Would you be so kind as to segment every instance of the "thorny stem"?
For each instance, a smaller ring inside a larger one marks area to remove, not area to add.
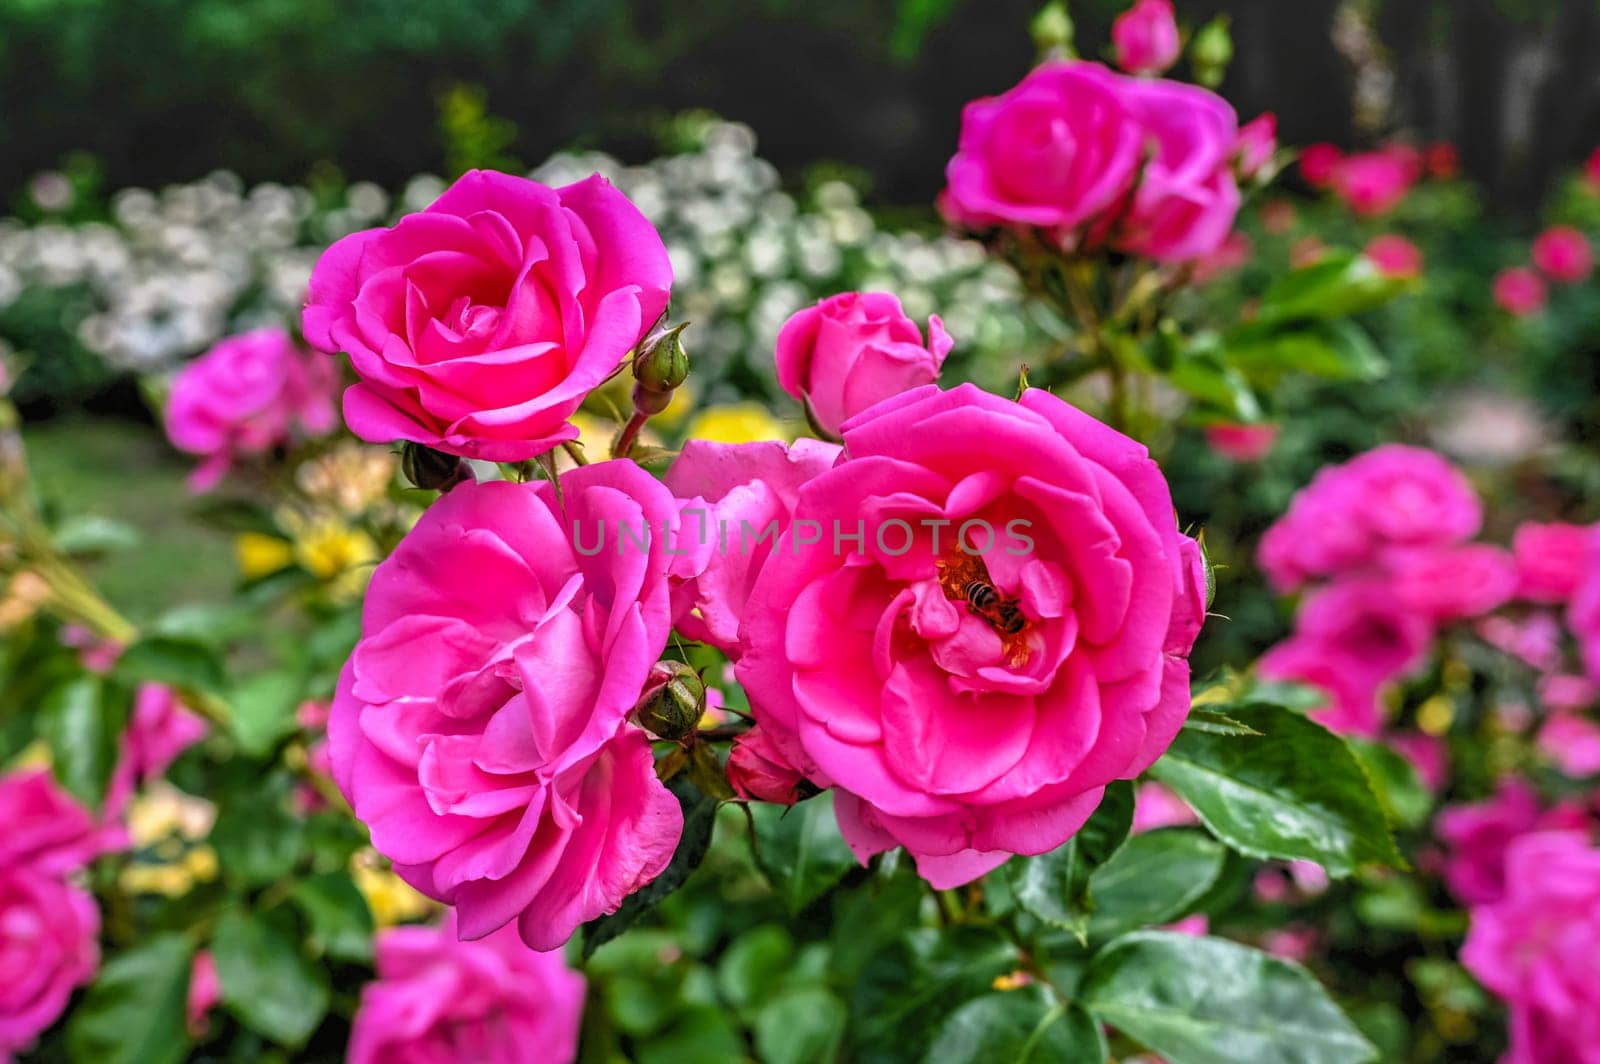
[[[617,438],[612,449],[612,458],[623,458],[629,455],[643,426],[650,416],[642,411],[635,410]]]

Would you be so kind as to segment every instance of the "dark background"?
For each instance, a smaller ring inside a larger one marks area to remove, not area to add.
[[[106,188],[191,179],[221,166],[256,180],[304,181],[320,166],[395,187],[413,173],[448,169],[438,125],[439,96],[456,83],[484,90],[489,111],[516,124],[508,154],[529,164],[576,142],[635,158],[654,154],[663,117],[686,108],[707,108],[754,126],[764,154],[791,175],[820,159],[861,167],[879,204],[926,204],[937,191],[965,100],[1002,90],[1022,75],[1034,57],[1025,26],[1038,5],[1030,0],[173,0],[0,0],[0,196],[10,201],[31,174],[83,149],[99,160]],[[1224,90],[1247,119],[1265,108],[1278,111],[1286,143],[1332,140],[1353,147],[1395,131],[1459,143],[1468,173],[1486,185],[1496,209],[1515,214],[1534,210],[1554,174],[1600,143],[1600,5],[1596,0],[1382,0],[1367,4],[1381,62],[1397,72],[1389,118],[1360,130],[1351,121],[1355,65],[1334,45],[1337,0],[1178,0],[1180,18],[1192,27],[1224,8],[1231,16],[1238,55]],[[1120,0],[1074,0],[1082,52],[1099,56]]]

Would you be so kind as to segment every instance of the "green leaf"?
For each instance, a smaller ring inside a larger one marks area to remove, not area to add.
[[[283,539],[288,539],[268,508],[258,503],[239,498],[215,497],[199,500],[192,504],[190,510],[191,516],[199,523],[220,531],[235,533],[255,532]]]
[[[994,978],[1014,971],[1019,961],[1016,949],[994,929],[964,923],[943,932],[926,927],[909,932],[879,952],[864,968],[855,984],[851,1008],[852,1061],[858,1064],[897,1064],[909,1059],[919,1059],[932,1039],[934,1027],[961,1004],[990,990]]]
[[[193,951],[192,944],[185,935],[158,934],[111,958],[100,971],[80,1004],[71,1011],[66,1033],[69,1059],[86,1064],[175,1064],[188,1056],[187,1001]]]
[[[1394,749],[1382,743],[1347,737],[1346,741],[1367,774],[1368,781],[1393,823],[1413,829],[1425,822],[1433,806],[1433,799],[1413,764]]]
[[[754,1038],[757,1058],[766,1064],[829,1064],[836,1059],[847,1021],[847,1008],[833,993],[821,988],[809,987],[779,993],[763,1006],[754,1021]]]
[[[104,799],[107,785],[117,758],[120,735],[125,724],[128,708],[123,699],[112,698],[103,680],[98,676],[81,674],[49,690],[40,706],[37,721],[38,732],[50,748],[54,773],[64,787],[90,809],[99,809]]]
[[[668,1031],[653,1037],[637,1049],[637,1064],[745,1064],[747,1057],[743,1041],[731,1020],[717,1008],[708,1006],[691,1009],[683,1013]]]
[[[1280,323],[1301,320],[1333,320],[1346,318],[1374,308],[1392,300],[1413,286],[1409,281],[1384,275],[1365,255],[1345,251],[1328,253],[1315,264],[1292,271],[1279,277],[1261,297],[1258,321]]]
[[[839,985],[852,985],[869,961],[902,933],[919,925],[922,906],[928,898],[927,887],[914,871],[909,860],[893,861],[898,855],[893,852],[879,859],[878,872],[859,888],[835,893],[832,898],[833,920],[829,938],[831,972]]]
[[[233,908],[223,914],[215,929],[212,947],[221,984],[223,1003],[244,1025],[278,1043],[293,1048],[303,1045],[325,1016],[330,998],[327,973],[301,954],[297,937],[280,924],[260,915]]]
[[[1090,914],[1089,887],[1091,870],[1107,861],[1128,836],[1134,811],[1134,788],[1130,781],[1115,781],[1107,787],[1100,805],[1076,834],[1054,851],[1036,856],[1011,858],[1002,868],[1019,907],[1046,923],[1072,931],[1081,941],[1086,939]]]
[[[365,899],[348,872],[339,871],[314,875],[297,883],[289,896],[310,922],[312,941],[328,956],[347,961],[368,961],[372,958],[373,917]]]
[[[1201,403],[1203,408],[1198,414],[1200,420],[1252,423],[1262,420],[1263,413],[1258,399],[1248,380],[1238,369],[1220,362],[1206,354],[1191,352],[1176,363],[1166,378],[1170,384]]]
[[[1174,1064],[1358,1064],[1374,1059],[1375,1050],[1303,968],[1226,940],[1144,930],[1113,941],[1095,957],[1079,991],[1078,1000],[1097,1017]]]
[[[1361,327],[1352,322],[1340,321],[1299,325],[1277,329],[1253,325],[1234,331],[1227,340],[1226,358],[1252,379],[1274,379],[1285,373],[1301,373],[1333,380],[1366,381],[1379,379],[1388,373],[1388,364]]]
[[[755,823],[754,842],[756,861],[791,914],[797,914],[837,884],[858,863],[838,829],[833,809],[833,796],[831,791],[789,807],[760,802],[749,807]]]
[[[287,876],[293,871],[300,856],[305,835],[305,822],[285,808],[283,796],[274,789],[267,793],[259,789],[238,788],[225,795],[209,839],[217,854],[219,866],[226,880],[241,887],[269,884]]]
[[[210,647],[198,641],[160,635],[143,639],[130,646],[118,659],[113,668],[113,675],[132,683],[155,682],[182,689],[209,692],[219,691],[224,685],[224,670]]]
[[[263,757],[271,753],[282,739],[296,730],[295,711],[301,699],[303,685],[298,675],[282,670],[274,670],[255,674],[239,682],[230,692],[233,732],[243,751],[252,757]]]
[[[140,542],[139,531],[128,523],[99,515],[76,515],[60,523],[54,531],[54,541],[58,549],[67,554],[76,556],[104,554],[132,548]]]
[[[1089,923],[1089,937],[1102,941],[1124,932],[1148,925],[1166,923],[1188,914],[1215,884],[1222,871],[1227,853],[1221,844],[1196,830],[1175,829],[1152,831],[1133,836],[1090,876],[1089,891],[1095,907]]]
[[[965,1003],[943,1020],[924,1059],[924,1064],[986,1064],[1003,1061],[1007,1064],[1105,1064],[1109,1051],[1099,1025],[1081,1008],[1058,1003],[1038,985],[1032,985],[1010,992],[990,992]]]
[[[1167,752],[1150,770],[1150,775],[1172,788],[1192,807],[1209,830],[1240,853],[1259,858],[1306,859],[1319,863],[1333,876],[1346,876],[1361,864],[1405,866],[1391,836],[1384,812],[1355,756],[1340,738],[1307,718],[1275,705],[1233,706],[1231,715],[1261,735],[1237,737],[1183,729]]]
[[[795,952],[794,940],[782,926],[766,923],[741,935],[730,944],[718,962],[716,975],[718,988],[723,998],[739,1010],[760,1002],[782,978],[793,963]]]
[[[1221,712],[1197,707],[1191,709],[1183,727],[1187,729],[1223,735],[1242,736],[1253,736],[1259,733]]]
[[[602,945],[619,935],[664,898],[680,888],[702,861],[710,847],[719,802],[697,790],[684,777],[677,777],[668,784],[683,809],[684,827],[678,847],[668,865],[657,878],[624,900],[616,912],[589,922],[582,927],[582,956],[586,960]]]

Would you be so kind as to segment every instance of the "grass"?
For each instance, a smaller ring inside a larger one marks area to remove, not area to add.
[[[36,486],[42,500],[59,521],[96,517],[122,523],[137,533],[137,540],[90,564],[89,573],[109,601],[136,622],[144,622],[176,606],[217,603],[228,598],[236,577],[230,536],[199,525],[189,513],[193,498],[183,482],[191,463],[172,450],[155,427],[129,421],[83,418],[30,426],[23,433]]]

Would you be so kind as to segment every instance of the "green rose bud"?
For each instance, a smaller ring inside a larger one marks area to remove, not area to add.
[[[664,740],[679,741],[691,735],[697,730],[706,705],[706,689],[703,681],[694,668],[682,662],[663,660],[654,666],[634,713],[636,721],[648,731]]]
[[[444,491],[471,477],[470,469],[460,457],[442,452],[413,442],[403,444],[401,464],[404,476],[419,489]]]

